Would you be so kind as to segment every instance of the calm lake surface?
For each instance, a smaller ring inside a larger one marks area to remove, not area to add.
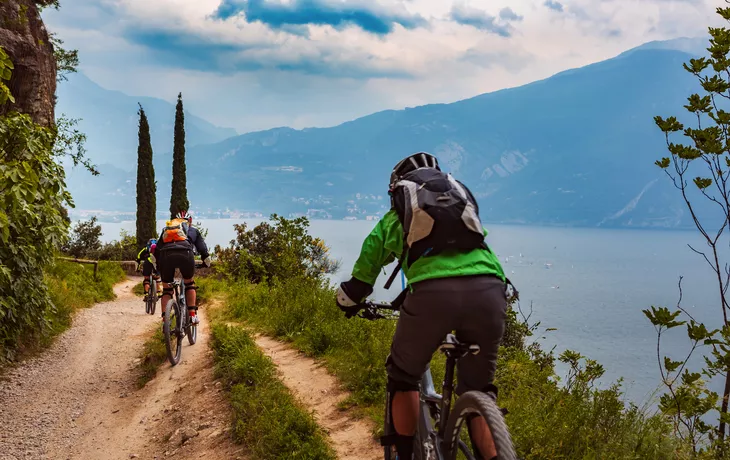
[[[647,403],[660,383],[655,351],[656,337],[653,328],[641,311],[650,305],[675,307],[678,299],[678,276],[683,276],[684,306],[699,320],[708,322],[714,328],[721,320],[717,288],[712,282],[710,270],[705,261],[687,247],[687,242],[703,249],[703,242],[693,232],[507,226],[486,224],[489,231],[488,242],[503,263],[506,273],[521,292],[521,308],[527,313],[532,310],[531,322],[541,322],[538,338],[546,349],[554,347],[558,353],[566,349],[574,349],[604,365],[606,370],[602,387],[623,376],[626,397],[640,404]],[[332,277],[333,281],[347,280],[363,240],[376,223],[363,221],[312,221],[310,230],[313,235],[324,239],[331,248],[332,255],[341,261],[341,271]],[[211,248],[217,244],[226,245],[234,236],[233,224],[244,220],[208,220],[201,223],[209,230],[207,242]],[[678,328],[665,344],[665,351],[676,358],[686,353],[688,343],[683,328]],[[117,239],[122,229],[134,233],[134,222],[102,223],[104,241]],[[382,287],[391,271],[386,269],[379,279],[374,296],[382,300],[391,300],[400,291],[400,281],[388,293]],[[246,219],[251,226],[262,220]],[[556,328],[556,331],[545,332],[545,328]]]

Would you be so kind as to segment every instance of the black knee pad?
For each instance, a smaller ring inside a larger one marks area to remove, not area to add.
[[[419,391],[419,385],[395,380],[392,377],[388,376],[386,390],[390,393],[398,392]]]
[[[150,282],[148,278],[146,276],[143,281],[143,286],[149,286],[150,284]]]
[[[171,287],[169,288],[165,287],[164,289],[163,287],[162,295],[164,296],[166,295],[173,296],[174,292],[173,288]]]
[[[197,291],[197,287],[198,288],[194,281],[192,283],[188,284],[185,285],[185,290],[186,294],[188,291]]]

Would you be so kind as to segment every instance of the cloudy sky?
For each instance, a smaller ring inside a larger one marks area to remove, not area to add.
[[[333,125],[380,110],[451,101],[544,78],[563,70],[610,58],[627,49],[649,41],[706,35],[707,25],[718,25],[715,10],[724,0],[179,0],[64,0],[61,10],[43,12],[47,25],[72,47],[80,50],[81,70],[102,86],[131,94],[157,97],[173,101],[178,91],[184,92],[186,108],[218,125],[233,127],[241,133],[278,126],[308,127]]]

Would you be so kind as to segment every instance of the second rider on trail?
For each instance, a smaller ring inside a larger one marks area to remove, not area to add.
[[[197,229],[192,226],[192,216],[186,211],[180,211],[173,220],[168,221],[157,242],[156,253],[158,267],[164,287],[161,300],[161,306],[163,322],[167,305],[173,294],[172,284],[174,280],[175,270],[179,269],[185,284],[185,298],[192,320],[193,324],[198,324],[197,309],[196,286],[194,280],[195,267],[194,250],[197,250],[206,266],[210,266],[211,262],[209,251],[203,237]]]

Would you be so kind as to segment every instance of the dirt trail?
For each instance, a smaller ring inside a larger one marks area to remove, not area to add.
[[[307,357],[290,346],[266,336],[258,335],[255,342],[277,365],[282,380],[301,402],[314,411],[316,420],[328,433],[340,460],[371,460],[382,459],[383,453],[382,447],[374,441],[372,436],[373,426],[368,420],[354,418],[352,412],[340,410],[337,405],[347,397],[348,393],[342,390],[338,381],[318,362]]]
[[[0,460],[39,459],[152,459],[173,456],[184,459],[201,458],[216,460],[243,458],[242,447],[234,444],[229,436],[230,410],[220,387],[212,378],[212,356],[207,344],[208,330],[204,307],[200,310],[202,325],[198,333],[198,343],[194,346],[184,345],[182,362],[174,367],[163,363],[157,377],[137,391],[135,366],[143,344],[152,328],[160,324],[159,313],[152,317],[146,315],[140,298],[132,294],[131,289],[140,280],[131,278],[115,287],[116,299],[79,312],[72,327],[59,338],[50,349],[37,358],[25,362],[10,372],[0,384]]]

